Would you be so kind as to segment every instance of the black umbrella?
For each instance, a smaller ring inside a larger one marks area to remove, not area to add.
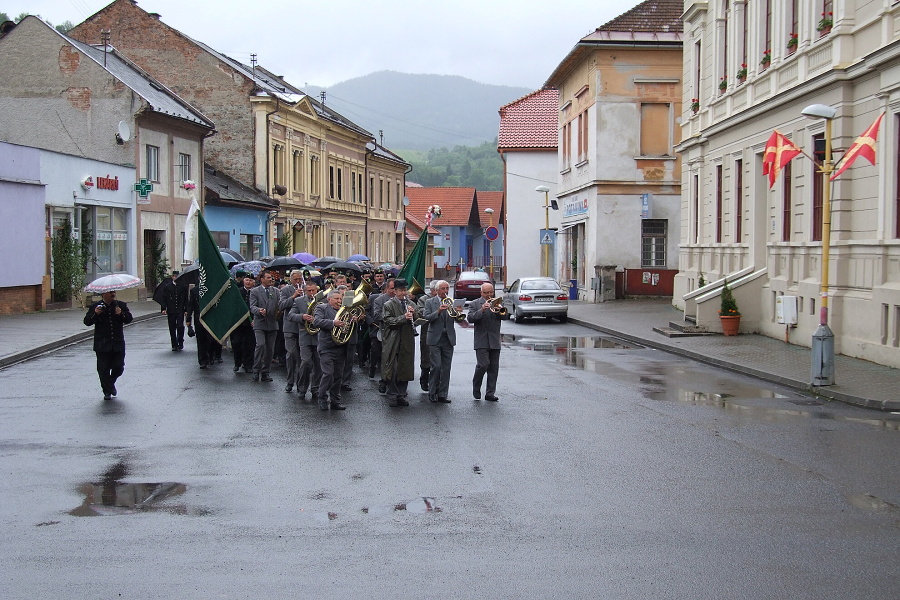
[[[299,260],[291,256],[280,256],[282,257],[277,257],[268,263],[268,268],[298,267],[296,268],[307,266]]]
[[[200,269],[199,262],[195,262],[182,270],[175,280],[178,285],[182,285],[197,284],[199,279]]]
[[[219,248],[220,253],[224,262],[229,266],[233,264],[246,261],[238,252],[227,248]]]
[[[352,272],[360,274],[362,273],[362,268],[358,265],[354,263],[346,261],[340,261],[340,260],[330,264],[327,268],[329,270],[333,270],[341,272]]]
[[[326,256],[313,261],[311,264],[320,268],[327,267],[336,262],[341,262],[340,258],[332,256]]]

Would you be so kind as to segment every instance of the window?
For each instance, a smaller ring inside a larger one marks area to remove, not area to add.
[[[180,170],[180,181],[192,180],[191,155],[184,153],[179,153],[179,164],[178,166]]]
[[[765,19],[764,26],[764,51],[769,51],[772,47],[772,34],[771,30],[772,26],[772,0],[765,0],[764,5],[765,14],[764,19]],[[767,65],[762,65],[763,69],[767,67]]]
[[[699,226],[700,218],[699,214],[700,206],[699,200],[700,196],[699,183],[699,175],[694,174],[693,179],[693,243],[699,243],[700,235],[700,231]]]
[[[334,199],[335,197],[335,168],[333,165],[329,165],[329,198]]]
[[[665,268],[666,264],[666,252],[667,220],[648,219],[642,221],[642,267],[646,268],[651,267]]]
[[[669,104],[657,103],[650,103],[641,105],[641,111],[640,152],[642,156],[669,156]]]
[[[301,192],[303,183],[303,174],[302,170],[303,166],[303,155],[302,151],[294,150],[292,156],[292,189],[296,192]]]
[[[562,166],[562,170],[570,169],[571,163],[571,122],[566,122],[562,128],[562,157],[563,161]]]
[[[692,85],[694,99],[698,102],[700,102],[701,94],[702,73],[701,69],[702,61],[702,48],[701,41],[697,41],[694,48],[693,79],[693,87]]]
[[[387,182],[386,183],[386,193],[387,197],[386,204],[388,209],[391,209],[391,186],[389,181]]]
[[[588,126],[589,120],[587,110],[577,116],[578,150],[577,149],[578,164],[588,160]]]
[[[337,168],[337,199],[342,201],[343,197],[343,169],[340,165]]]
[[[783,175],[783,196],[782,219],[782,241],[787,242],[791,241],[792,213],[793,208],[792,205],[792,162],[784,166],[782,171]]]
[[[383,178],[379,178],[379,208],[384,209],[384,182]]]
[[[900,152],[898,152],[895,173],[895,204],[894,208],[895,212],[895,227],[894,238],[900,238]],[[896,119],[898,123],[900,123],[900,119]]]
[[[811,164],[812,168],[812,206],[811,241],[822,241],[823,213],[823,202],[824,198],[823,189],[823,176],[817,169],[815,164]],[[824,164],[825,152],[824,134],[818,134],[813,136],[814,148],[814,157],[820,164]]]
[[[716,212],[715,216],[716,222],[715,243],[722,243],[722,225],[723,191],[722,187],[723,183],[723,174],[722,165],[716,165],[716,181],[715,200]]]
[[[355,203],[358,201],[357,194],[357,179],[356,172],[351,170],[350,174],[351,184],[351,202]]]
[[[720,58],[721,62],[721,70],[720,72],[721,80],[727,82],[729,72],[728,65],[729,43],[729,36],[728,32],[729,28],[730,4],[729,0],[725,0],[724,5],[724,10],[722,31],[721,52]]]
[[[319,157],[316,155],[310,155],[310,194],[313,196],[318,197],[321,192],[320,189],[320,173],[318,165],[319,161]]]
[[[159,147],[153,146],[149,144],[145,146],[145,178],[150,181],[155,182],[159,182]]]
[[[262,235],[245,234],[241,234],[240,239],[240,254],[248,260],[255,260],[261,258],[262,244]]]
[[[285,150],[285,146],[276,143],[273,147],[273,185],[284,185],[285,170],[284,166]]]
[[[370,205],[373,209],[375,205],[374,184],[374,176],[370,176],[368,193],[369,193]]]
[[[742,181],[743,173],[743,161],[740,159],[735,161],[735,243],[741,243],[742,239],[743,207],[743,185]]]
[[[102,207],[95,207],[95,252],[98,272],[107,273],[117,273],[126,272],[128,268],[127,261],[127,209]]]

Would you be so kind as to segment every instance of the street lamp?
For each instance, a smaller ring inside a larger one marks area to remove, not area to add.
[[[828,296],[831,217],[830,178],[833,170],[832,159],[832,121],[838,112],[835,108],[821,104],[814,104],[805,108],[800,114],[812,118],[821,118],[825,120],[825,156],[820,172],[823,178],[823,213],[822,236],[822,268],[820,298],[820,323],[812,338],[812,354],[811,383],[815,386],[834,385],[834,336],[828,325]]]
[[[549,201],[549,187],[542,185],[536,187],[534,191],[545,194],[545,235],[549,230],[549,210],[550,206]],[[541,239],[543,259],[543,264],[542,275],[546,277],[550,277],[549,252],[549,244],[543,244],[543,240]]]
[[[493,280],[493,240],[490,240],[489,247],[490,257],[489,270],[491,279]],[[492,218],[495,210],[491,208],[487,208],[483,211],[488,215],[489,223],[489,228],[493,227],[493,223]]]

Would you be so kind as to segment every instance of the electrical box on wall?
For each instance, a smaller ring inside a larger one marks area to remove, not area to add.
[[[798,304],[796,296],[789,296],[783,295],[776,298],[776,304],[775,309],[777,324],[796,325],[798,321]]]

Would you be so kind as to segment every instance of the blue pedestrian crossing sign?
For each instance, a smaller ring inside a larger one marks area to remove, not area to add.
[[[546,230],[542,229],[540,233],[540,245],[553,245],[554,243],[553,237],[550,230]]]

